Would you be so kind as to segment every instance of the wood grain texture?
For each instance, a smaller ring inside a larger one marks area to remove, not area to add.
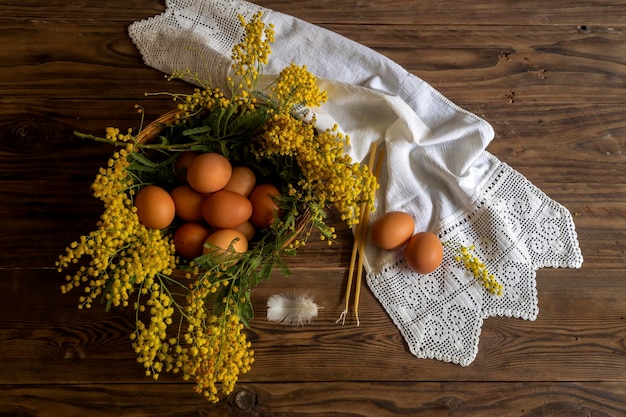
[[[544,270],[539,276],[540,314],[536,321],[498,317],[486,318],[480,338],[479,353],[475,361],[467,367],[430,360],[417,359],[411,355],[399,333],[380,305],[368,290],[363,291],[360,312],[362,326],[357,329],[352,318],[343,326],[334,323],[343,308],[341,296],[345,281],[345,268],[297,268],[290,277],[277,276],[254,290],[252,296],[256,316],[248,335],[257,354],[254,369],[241,380],[261,382],[319,381],[510,381],[622,381],[626,372],[626,318],[623,307],[624,289],[614,270],[596,272],[593,281],[583,279],[583,271]],[[134,314],[131,310],[104,313],[100,305],[79,313],[76,307],[79,291],[62,296],[58,288],[62,277],[53,270],[5,270],[0,281],[0,305],[11,314],[0,317],[0,368],[0,384],[55,383],[86,383],[145,382],[143,372],[137,364],[128,337],[133,328]],[[308,291],[323,309],[311,325],[299,329],[265,321],[265,303],[270,295],[281,291]],[[164,376],[162,380],[174,382],[179,379],[174,376]]]
[[[491,101],[501,104],[590,102],[621,105],[625,88],[622,82],[626,60],[612,51],[619,50],[623,33],[613,28],[602,27],[584,31],[564,26],[519,26],[513,32],[506,26],[489,27],[466,25],[450,28],[438,26],[392,25],[330,25],[325,27],[372,48],[402,64],[409,71],[429,82],[457,104]],[[49,98],[128,98],[141,99],[145,92],[164,91],[163,75],[144,66],[137,58],[136,51],[126,32],[127,22],[93,26],[86,22],[61,21],[52,23],[38,21],[2,22],[7,32],[7,42],[24,52],[14,55],[10,66],[0,63],[0,87],[4,93],[19,97],[38,97],[43,89]]]
[[[108,126],[137,129],[142,121],[132,106],[140,102],[149,121],[173,105],[165,97],[143,96],[147,92],[191,89],[186,84],[166,82],[161,73],[145,66],[127,34],[128,24],[164,11],[164,0],[0,1],[3,52],[0,69],[0,416],[357,416],[614,417],[626,415],[626,132],[626,3],[617,1],[445,1],[380,0],[365,2],[262,0],[259,4],[323,26],[386,55],[437,89],[454,102],[491,123],[496,135],[487,150],[516,169],[573,213],[585,262],[580,270],[541,270],[536,273],[540,312],[536,322],[495,316],[484,320],[477,359],[468,367],[415,358],[372,293],[364,288],[360,309],[361,327],[337,325],[352,242],[350,232],[333,216],[340,236],[332,251],[322,242],[313,242],[289,262],[293,275],[274,278],[253,291],[256,318],[248,334],[256,352],[256,362],[233,394],[218,405],[208,405],[175,376],[163,375],[158,383],[144,377],[127,340],[133,324],[132,311],[76,311],[77,292],[63,296],[58,289],[64,279],[52,266],[66,245],[94,227],[102,207],[90,194],[89,185],[112,149],[75,139],[73,131],[100,133]],[[271,293],[307,289],[323,309],[310,327],[289,328],[265,321],[265,301]]]
[[[132,417],[269,417],[313,417],[322,416],[345,417],[364,417],[427,416],[500,417],[504,416],[531,417],[547,416],[558,417],[619,416],[626,412],[626,392],[623,385],[607,382],[571,383],[480,383],[466,384],[453,382],[439,383],[392,383],[380,382],[358,383],[319,382],[315,383],[272,383],[242,384],[220,404],[212,407],[200,401],[180,384],[115,384],[12,386],[0,386],[0,415],[54,417],[61,415],[69,417],[122,415]],[[171,401],[172,396],[177,399],[176,404]]]

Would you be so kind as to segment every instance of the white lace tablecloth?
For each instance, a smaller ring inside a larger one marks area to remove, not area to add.
[[[168,0],[164,14],[130,25],[129,32],[146,64],[166,73],[187,67],[223,87],[230,72],[232,46],[240,41],[243,31],[236,16],[249,18],[257,11],[264,11],[264,22],[275,24],[276,40],[264,74],[270,78],[292,62],[305,66],[317,76],[329,96],[328,104],[317,110],[321,124],[337,122],[352,139],[351,156],[361,162],[373,141],[385,145],[386,159],[379,180],[381,185],[373,218],[387,211],[400,210],[412,214],[416,221],[416,231],[429,230],[439,235],[442,239],[476,247],[476,253],[504,286],[503,297],[491,296],[470,273],[453,259],[454,254],[446,249],[442,266],[430,275],[413,273],[403,261],[401,251],[381,251],[372,246],[366,247],[365,266],[368,285],[399,329],[414,356],[468,365],[475,359],[483,319],[496,315],[535,320],[539,311],[534,271],[543,267],[580,267],[583,261],[572,218],[567,209],[551,199],[516,171],[484,150],[495,134],[487,122],[455,105],[425,82],[377,52],[332,32],[293,17],[240,0]]]

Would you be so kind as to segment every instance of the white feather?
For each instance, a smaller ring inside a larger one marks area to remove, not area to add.
[[[317,317],[318,311],[318,307],[311,297],[307,294],[299,294],[295,295],[285,294],[275,294],[270,297],[267,302],[267,319],[270,321],[281,322],[286,325],[298,326],[302,326],[309,323],[313,318]]]

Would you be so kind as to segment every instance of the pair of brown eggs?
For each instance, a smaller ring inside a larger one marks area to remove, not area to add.
[[[414,219],[407,213],[399,211],[393,211],[384,214],[380,217],[371,225],[370,234],[371,242],[378,247],[384,250],[397,250],[404,247],[404,258],[411,269],[420,274],[427,274],[436,270],[441,264],[443,257],[443,246],[438,236],[433,233],[426,231],[419,232],[414,234],[415,224]]]

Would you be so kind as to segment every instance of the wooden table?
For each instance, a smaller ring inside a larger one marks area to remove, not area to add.
[[[468,367],[412,357],[394,325],[367,288],[361,299],[361,327],[337,325],[352,240],[344,227],[334,250],[313,243],[292,261],[293,276],[276,279],[252,292],[258,318],[249,333],[256,353],[252,371],[243,376],[233,396],[216,405],[208,404],[175,376],[163,377],[157,382],[145,378],[127,339],[133,325],[132,311],[76,310],[76,295],[60,295],[61,278],[53,264],[66,245],[93,228],[102,207],[90,194],[89,185],[112,149],[72,138],[74,129],[97,134],[107,126],[138,127],[133,105],[141,102],[149,119],[169,109],[172,102],[143,94],[172,89],[161,73],[145,66],[125,32],[130,23],[163,12],[165,2],[157,0],[1,1],[0,117],[0,416],[479,416],[626,416],[626,76],[626,3],[596,1],[419,1],[391,0],[343,2],[325,0],[259,1],[262,5],[303,18],[369,46],[395,60],[461,106],[491,122],[497,135],[488,149],[573,212],[585,261],[581,270],[538,270],[539,318],[533,322],[509,318],[489,318],[484,322],[477,359]],[[291,288],[307,288],[324,309],[310,326],[289,329],[266,322],[264,303],[269,295]]]

